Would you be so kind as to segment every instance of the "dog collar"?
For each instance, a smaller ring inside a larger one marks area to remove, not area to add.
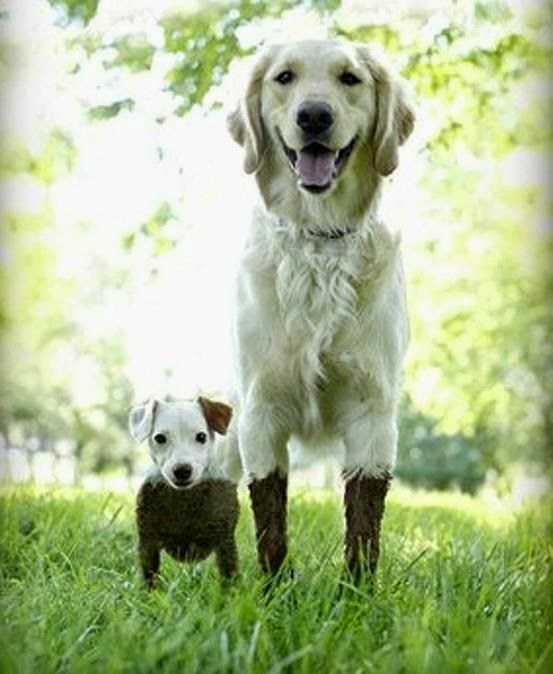
[[[330,240],[336,240],[341,239],[354,233],[355,230],[346,229],[344,230],[332,230],[328,231],[314,230],[308,229],[306,233],[312,237],[325,239]]]
[[[335,240],[339,240],[356,233],[357,229],[334,229],[326,231],[304,228],[298,230],[304,236],[308,238],[321,239],[332,241]],[[279,217],[277,221],[280,230],[289,230],[285,220]]]

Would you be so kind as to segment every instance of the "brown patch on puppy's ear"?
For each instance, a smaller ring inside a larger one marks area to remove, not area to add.
[[[381,175],[386,176],[391,174],[399,164],[398,147],[405,142],[413,130],[415,118],[414,112],[406,97],[403,85],[390,71],[373,56],[366,46],[358,46],[358,52],[362,61],[368,68],[376,84],[376,119],[373,137],[374,167]]]
[[[201,407],[204,417],[210,429],[222,435],[225,435],[231,420],[233,412],[232,408],[224,403],[213,401],[207,398],[200,396],[197,400]]]

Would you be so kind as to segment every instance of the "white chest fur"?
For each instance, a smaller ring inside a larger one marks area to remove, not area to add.
[[[380,398],[394,397],[397,377],[407,335],[397,339],[398,318],[404,321],[403,286],[398,240],[378,220],[368,222],[356,232],[332,239],[304,232],[265,215],[254,227],[241,270],[237,330],[241,388],[244,395],[251,387],[262,388],[274,401],[280,394],[299,402],[303,410],[302,425],[316,426],[320,424],[320,391],[332,387],[334,378],[343,379],[353,384],[376,388]]]

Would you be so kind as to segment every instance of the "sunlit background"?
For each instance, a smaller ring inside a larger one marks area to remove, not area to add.
[[[402,230],[409,285],[412,338],[402,406],[398,477],[417,486],[473,492],[486,488],[518,498],[544,488],[551,429],[551,275],[548,259],[553,231],[549,193],[551,135],[551,10],[545,2],[516,0],[375,2],[364,0],[238,0],[216,3],[161,0],[9,0],[0,3],[1,111],[0,251],[2,368],[0,411],[0,469],[4,480],[114,485],[139,473],[146,456],[128,437],[126,422],[129,405],[150,396],[190,397],[201,391],[225,397],[229,378],[229,311],[233,274],[255,192],[251,178],[243,176],[241,154],[225,131],[225,112],[237,97],[249,57],[263,43],[306,37],[336,36],[363,41],[383,51],[409,81],[417,108],[417,131],[402,152],[400,167],[386,186],[383,210],[388,223]],[[332,485],[336,468],[328,464],[300,471],[298,479]]]

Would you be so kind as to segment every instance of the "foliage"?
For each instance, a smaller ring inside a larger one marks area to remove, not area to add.
[[[104,119],[108,119],[117,115],[123,110],[132,111],[135,105],[133,100],[129,98],[119,100],[107,105],[95,106],[90,109],[88,113],[88,116],[91,121],[95,121]]]
[[[0,387],[0,432],[6,444],[55,451],[60,443],[70,443],[72,452],[85,469],[99,470],[115,465],[132,465],[135,451],[128,438],[126,416],[133,399],[132,388],[124,373],[126,353],[118,331],[99,339],[92,340],[83,332],[75,300],[81,290],[77,281],[59,275],[58,242],[51,237],[52,209],[46,200],[43,210],[33,216],[17,214],[7,217],[2,243],[6,258],[0,268],[1,295],[0,342],[2,353],[2,383]],[[97,263],[95,269],[96,288],[102,288],[108,279]],[[32,269],[32,274],[24,276],[16,272],[21,269]],[[93,295],[94,285],[90,279],[85,290]],[[91,311],[95,306],[89,295],[87,310]],[[101,302],[104,296],[103,290],[95,302]],[[82,389],[89,390],[83,400]],[[32,160],[33,167],[41,164]],[[91,401],[90,391],[96,392]]]
[[[4,142],[2,148],[2,155],[0,159],[0,175],[15,175],[23,173],[28,175],[38,182],[47,185],[53,184],[56,180],[72,171],[74,167],[76,152],[70,137],[60,128],[51,130],[39,151],[34,152],[19,143]]]
[[[100,0],[48,0],[52,5],[61,11],[62,15],[67,22],[72,21],[81,21],[86,24],[95,16]]]
[[[168,202],[162,202],[154,214],[139,227],[138,231],[132,231],[125,235],[123,239],[123,247],[127,250],[131,250],[136,243],[137,239],[142,238],[151,241],[153,245],[152,255],[157,256],[167,252],[177,244],[177,242],[174,237],[167,233],[167,224],[175,222],[176,216]]]
[[[469,435],[458,432],[447,434],[440,430],[440,422],[418,411],[409,398],[404,398],[400,414],[400,436],[396,474],[401,480],[424,488],[445,490],[456,488],[473,495],[485,481],[487,469],[498,463],[485,427]]]
[[[3,525],[0,538],[3,628],[0,633],[0,667],[5,674],[35,672],[178,672],[376,672],[426,674],[476,672],[504,674],[528,671],[545,674],[551,667],[551,605],[545,515],[540,509],[501,514],[468,497],[392,493],[383,528],[383,547],[377,587],[355,589],[342,579],[342,508],[336,493],[294,493],[290,509],[291,553],[297,577],[276,586],[271,594],[264,597],[257,574],[252,523],[244,506],[237,533],[242,572],[236,586],[222,591],[211,559],[197,566],[180,565],[165,557],[162,561],[163,581],[160,590],[148,594],[139,582],[132,500],[108,494],[20,492],[3,495],[0,504]]]

